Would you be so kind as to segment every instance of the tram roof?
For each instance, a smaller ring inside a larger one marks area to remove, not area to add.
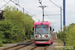
[[[34,25],[49,25],[50,27],[50,22],[34,22]]]

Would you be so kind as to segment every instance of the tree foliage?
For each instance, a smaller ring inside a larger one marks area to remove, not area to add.
[[[71,24],[65,28],[65,31],[59,32],[58,36],[60,39],[63,39],[61,40],[66,42],[66,46],[75,46],[75,23],[73,23]],[[74,47],[73,49],[75,49]],[[62,37],[63,38],[61,38],[61,37]],[[69,49],[68,48],[68,50],[69,50]],[[72,50],[72,49],[71,48],[71,50]]]
[[[32,16],[29,15],[28,14],[25,14],[25,19],[24,19],[25,21],[24,22],[25,22],[25,28],[27,28],[25,29],[25,35],[27,35],[27,38],[30,38],[30,35],[33,34],[33,30],[32,29],[33,28],[34,20],[32,19]],[[25,19],[26,19],[26,20]]]
[[[0,39],[1,39],[3,43],[7,43],[17,41],[17,42],[20,41],[24,40],[24,37],[28,39],[28,38],[32,33],[33,35],[33,29],[32,31],[34,20],[31,18],[33,17],[28,14],[26,14],[22,15],[24,14],[22,12],[17,10],[16,8],[11,6],[12,7],[7,6],[4,10],[4,15],[2,15],[6,18],[4,20],[0,21]],[[23,21],[25,24],[25,33],[23,30]],[[24,18],[23,20],[23,15],[24,17]]]
[[[70,46],[75,46],[75,23],[71,23],[73,24],[70,24],[68,28],[67,28],[65,33],[66,35],[66,42],[67,44],[65,45]]]

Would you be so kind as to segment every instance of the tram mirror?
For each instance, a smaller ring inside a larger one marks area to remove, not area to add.
[[[53,30],[54,32],[54,29]]]
[[[52,30],[51,26],[50,29],[51,30]]]

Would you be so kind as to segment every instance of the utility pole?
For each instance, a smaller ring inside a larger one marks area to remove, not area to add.
[[[63,0],[63,27],[64,27],[64,29],[65,29],[65,0]],[[64,31],[65,31],[65,30]]]
[[[19,0],[18,0],[18,4],[19,4]]]
[[[65,0],[63,0],[63,29],[65,32]],[[64,38],[64,46],[66,46],[65,39],[65,37]],[[65,36],[65,33],[64,35]]]
[[[25,34],[25,22],[23,21],[23,30]],[[23,8],[23,18],[24,20],[24,6]],[[25,37],[24,38],[25,40]]]
[[[60,24],[61,22],[60,27],[62,33],[62,7],[60,7]]]
[[[52,1],[50,0],[53,4],[59,8],[60,8],[60,29],[62,32],[62,9],[63,11],[62,7],[60,7]]]
[[[47,6],[38,6],[42,8],[42,11],[43,15],[42,13],[43,19],[42,21],[44,22],[44,8]]]
[[[25,33],[25,23],[23,21],[23,29]],[[24,6],[23,8],[23,20],[24,18]]]
[[[44,22],[44,8],[48,6],[43,6],[42,4],[42,0],[39,0],[39,2],[41,5],[42,6],[38,6],[42,8],[42,11],[43,15],[42,13],[43,19],[42,21]]]

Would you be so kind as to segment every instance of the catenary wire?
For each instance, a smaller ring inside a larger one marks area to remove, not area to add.
[[[0,8],[1,9],[7,5],[10,1],[10,0],[7,2],[5,3],[7,4],[5,4],[1,7]]]
[[[59,6],[52,1],[50,0],[50,2],[51,2],[59,8],[61,8]]]
[[[39,19],[34,15],[33,15],[29,12],[26,10],[24,10],[28,13],[32,15],[30,16],[33,16],[39,20],[41,19]],[[19,5],[18,6],[22,9],[24,8]],[[15,5],[14,1],[10,0],[14,3]]]

